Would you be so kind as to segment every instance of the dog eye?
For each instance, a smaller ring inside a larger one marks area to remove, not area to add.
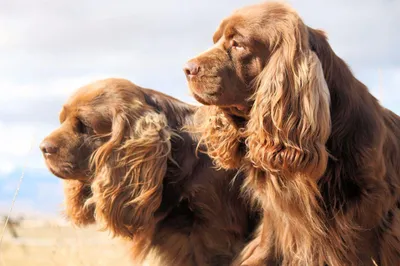
[[[230,44],[233,49],[235,49],[240,50],[245,48],[239,43],[235,40],[232,39]]]
[[[85,124],[79,119],[77,121],[77,132],[83,134],[89,134],[91,130],[92,129]]]

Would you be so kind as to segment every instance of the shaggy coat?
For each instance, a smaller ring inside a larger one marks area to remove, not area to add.
[[[197,137],[182,130],[183,127],[193,127],[195,107],[153,90],[141,88],[126,80],[118,79],[108,79],[95,82],[78,90],[63,107],[60,116],[61,126],[44,139],[41,146],[49,170],[57,176],[63,179],[65,184],[66,214],[75,225],[85,225],[96,222],[116,236],[122,237],[128,240],[132,254],[134,265],[187,266],[229,265],[242,248],[253,227],[256,214],[252,214],[239,194],[243,178],[234,171],[220,171],[213,168],[211,159],[204,154],[196,155]]]
[[[203,119],[203,126],[198,128],[210,155],[221,168],[230,169],[242,168],[247,175],[244,188],[263,209],[263,218],[259,234],[236,261],[236,265],[328,265],[333,266],[356,265],[400,265],[400,120],[397,115],[381,106],[364,85],[356,79],[345,62],[334,53],[323,32],[306,26],[296,12],[285,4],[277,3],[263,3],[238,10],[222,21],[214,36],[214,46],[188,62],[184,70],[187,76],[192,93],[197,100],[209,106],[207,119]]]

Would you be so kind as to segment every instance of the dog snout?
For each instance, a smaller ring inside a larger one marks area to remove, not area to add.
[[[196,76],[200,71],[200,67],[198,63],[193,60],[192,60],[188,62],[187,62],[184,67],[183,69],[185,74],[188,80]]]
[[[43,140],[40,145],[39,147],[43,154],[45,155],[49,155],[57,153],[58,148],[57,147],[52,141],[48,140]]]

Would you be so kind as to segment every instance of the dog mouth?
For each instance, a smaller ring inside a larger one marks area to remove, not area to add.
[[[76,178],[75,177],[75,172],[77,172],[77,167],[74,167],[73,164],[69,163],[65,163],[63,164],[50,162],[49,160],[46,160],[46,165],[48,169],[52,174],[61,179],[67,180],[68,179],[78,179]]]
[[[221,89],[218,89],[210,91],[203,90],[199,88],[198,89],[195,85],[191,85],[193,86],[190,86],[192,96],[199,102],[205,105],[212,105],[217,103],[222,95],[222,93]]]
[[[214,101],[211,101],[210,97],[214,97],[211,95],[212,96],[207,95],[206,97],[203,95],[195,93],[193,93],[193,97],[199,102],[202,104],[207,105],[212,105]]]
[[[61,170],[60,172],[58,168],[57,170],[50,166],[48,166],[49,171],[55,176],[61,179],[70,179],[66,177],[61,173]]]

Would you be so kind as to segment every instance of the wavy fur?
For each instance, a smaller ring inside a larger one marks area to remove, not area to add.
[[[163,114],[157,114],[152,109],[140,115],[135,113],[133,109],[126,109],[114,115],[110,140],[98,149],[93,156],[93,167],[96,177],[92,185],[93,195],[92,201],[96,202],[96,220],[104,224],[113,234],[130,238],[135,242],[142,246],[141,253],[145,254],[150,243],[149,235],[153,235],[158,219],[156,212],[162,202],[163,181],[167,168],[167,159],[170,154],[171,146],[170,140],[171,134],[166,118]],[[129,124],[133,120],[136,124]],[[124,115],[130,115],[129,119]],[[138,257],[139,253],[133,256]]]
[[[333,52],[324,33],[306,26],[294,10],[283,3],[265,3],[239,9],[223,21],[214,36],[214,46],[206,52],[191,60],[191,66],[198,64],[199,74],[188,76],[190,88],[197,100],[209,105],[211,117],[230,117],[223,120],[210,119],[204,130],[203,142],[214,149],[211,154],[219,165],[221,158],[234,158],[247,175],[244,186],[265,211],[258,236],[248,245],[233,265],[328,265],[332,266],[355,265],[396,265],[400,263],[400,237],[399,233],[400,201],[400,147],[400,117],[382,107],[363,84],[355,78],[346,64]],[[235,147],[234,141],[246,144],[245,152],[239,153],[234,149],[225,149],[226,145]],[[243,111],[239,120],[237,114],[226,112],[231,108]],[[209,133],[219,130],[217,139]],[[240,138],[232,132],[232,128],[241,133]]]
[[[230,117],[222,110],[217,107],[212,106],[210,107],[202,107],[197,113],[196,124],[196,128],[189,128],[190,131],[194,132],[201,133],[201,138],[198,146],[204,145],[206,149],[206,153],[214,159],[214,162],[218,168],[227,169],[236,169],[240,168],[242,156],[241,147],[242,133],[237,126],[230,122]]]
[[[216,170],[207,154],[195,155],[199,136],[187,132],[181,128],[193,128],[196,120],[194,116],[196,108],[161,93],[148,89],[141,88],[126,80],[118,79],[108,79],[95,82],[82,88],[67,101],[60,116],[61,126],[44,140],[44,147],[55,146],[57,151],[51,154],[44,149],[45,158],[50,170],[56,175],[66,179],[65,183],[70,185],[66,191],[68,215],[74,223],[84,225],[91,219],[115,236],[124,238],[128,245],[134,265],[191,266],[228,266],[241,250],[253,231],[258,214],[250,208],[240,194],[244,176],[234,171]]]
[[[64,180],[63,183],[65,200],[64,209],[64,213],[69,220],[74,224],[78,226],[84,226],[95,223],[94,212],[94,205],[86,203],[92,194],[90,184],[77,180]]]

